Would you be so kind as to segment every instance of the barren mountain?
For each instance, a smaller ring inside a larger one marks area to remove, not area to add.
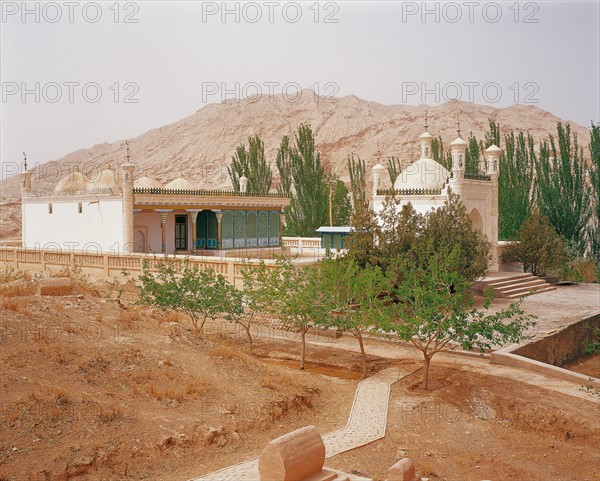
[[[345,164],[348,154],[354,153],[366,160],[368,167],[375,165],[378,155],[384,158],[392,154],[400,157],[405,165],[418,156],[416,138],[422,133],[425,109],[429,117],[429,133],[441,136],[446,144],[456,136],[455,116],[460,113],[463,138],[471,132],[481,139],[490,119],[498,121],[503,131],[529,131],[537,140],[555,132],[559,118],[534,106],[516,105],[501,109],[464,102],[448,103],[433,107],[425,106],[385,105],[360,99],[353,95],[340,98],[321,97],[306,89],[294,103],[283,96],[267,96],[242,100],[228,100],[220,104],[210,104],[178,122],[154,129],[129,140],[132,161],[138,165],[137,176],[147,175],[165,183],[179,176],[187,177],[200,188],[230,188],[230,183],[226,168],[237,145],[246,141],[249,136],[259,134],[265,143],[267,157],[273,164],[282,135],[293,135],[293,131],[303,122],[312,125],[323,161],[343,179],[347,179]],[[83,173],[91,177],[108,164],[116,167],[125,161],[125,139],[111,143],[104,143],[70,153],[59,159],[43,164],[35,170],[33,179],[34,189],[40,191],[50,189],[77,164]],[[3,197],[14,198],[19,196],[19,179],[15,176],[0,184]],[[572,128],[578,135],[580,144],[586,146],[589,141],[589,130],[572,122]],[[12,202],[2,205],[2,218],[15,206]],[[12,235],[3,227],[1,237]],[[42,162],[46,159],[29,159],[34,163]]]

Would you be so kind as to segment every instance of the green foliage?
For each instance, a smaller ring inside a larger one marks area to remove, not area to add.
[[[470,132],[467,148],[465,154],[465,173],[479,173],[480,151],[480,146],[476,138],[472,132]]]
[[[321,262],[320,268],[319,289],[323,294],[322,301],[329,315],[323,318],[321,322],[327,327],[333,327],[350,332],[358,339],[361,355],[362,376],[366,379],[368,372],[367,359],[363,337],[363,331],[379,328],[385,303],[381,296],[387,289],[387,281],[379,267],[367,265],[363,268],[351,259],[326,259]]]
[[[451,152],[444,150],[443,142],[442,137],[438,135],[439,136],[432,139],[432,153],[433,159],[442,165],[448,170],[450,171],[452,167],[452,161]]]
[[[380,233],[380,228],[377,222],[375,214],[366,203],[359,203],[354,205],[351,219],[352,232],[345,238],[345,245],[347,249],[346,257],[350,258],[355,262],[362,267],[369,265],[377,265],[380,263],[379,258],[379,250],[376,244],[376,239]]]
[[[503,259],[507,262],[523,262],[524,270],[538,276],[548,275],[551,271],[559,269],[565,265],[567,259],[565,251],[565,244],[548,220],[536,208],[518,231],[517,240],[519,241],[508,246],[504,252]]]
[[[320,158],[320,154],[315,148],[314,136],[310,126],[302,124],[294,135],[294,144],[290,145],[287,136],[282,139],[277,158],[277,165],[281,181],[279,191],[291,197],[290,205],[285,209],[286,219],[286,235],[313,236],[317,227],[327,224],[328,212],[328,188],[326,184],[326,175]]]
[[[585,180],[585,165],[583,161],[583,150],[579,148],[576,133],[572,134],[568,123],[564,126],[560,121],[557,125],[557,132],[558,146],[554,137],[550,134],[550,142],[544,141],[540,146],[539,156],[536,165],[536,169],[538,189],[538,204],[543,215],[547,217],[558,233],[582,255],[586,249],[586,233],[588,221],[590,217],[590,189]]]
[[[158,308],[165,311],[177,311],[185,313],[190,319],[194,328],[201,332],[208,317],[215,319],[218,315],[228,312],[230,306],[226,305],[224,295],[231,286],[221,274],[217,274],[211,269],[202,270],[192,264],[187,260],[182,264],[176,264],[165,261],[156,264],[156,271],[151,270],[147,261],[143,262],[142,274],[139,279],[139,303]]]
[[[363,205],[367,203],[366,196],[366,180],[365,175],[366,169],[365,162],[358,156],[355,157],[353,154],[347,157],[347,167],[350,179],[350,189],[351,189],[353,205],[356,206],[359,204]]]
[[[228,172],[234,188],[234,192],[240,192],[240,187],[239,178],[245,176],[248,180],[248,185],[247,192],[254,195],[266,195],[270,190],[272,182],[272,172],[270,167],[266,161],[264,149],[264,143],[259,136],[255,136],[248,139],[248,148],[243,144],[237,147],[233,156],[231,164],[228,168]]]
[[[397,178],[401,172],[401,164],[400,159],[395,156],[389,156],[386,160],[386,164],[387,170],[390,180],[391,185],[393,186]]]
[[[351,205],[350,194],[344,182],[339,179],[334,181],[332,194],[333,214],[333,226],[347,226],[350,221],[351,209],[352,211]]]
[[[533,324],[531,316],[525,315],[518,303],[512,304],[507,308],[492,314],[486,313],[491,299],[487,297],[484,310],[474,309],[474,301],[469,289],[470,285],[469,279],[461,274],[463,256],[459,245],[441,248],[430,242],[398,258],[394,266],[395,278],[395,293],[398,303],[391,306],[386,317],[385,331],[397,334],[400,339],[411,342],[421,351],[424,357],[424,367],[422,385],[424,389],[428,388],[429,369],[431,358],[438,352],[455,347],[459,347],[469,350],[477,346],[481,351],[508,342],[517,342],[522,339],[524,330]]]
[[[472,222],[458,195],[449,190],[449,195],[443,206],[426,214],[421,243],[426,243],[430,242],[441,251],[449,251],[457,245],[460,249],[461,262],[458,268],[461,275],[470,280],[474,280],[487,274],[490,246],[483,234],[473,229]]]
[[[500,159],[500,167],[498,187],[499,219],[499,237],[504,240],[516,238],[518,231],[529,216],[535,200],[536,185],[535,180],[535,173],[536,155],[534,149],[534,138],[529,134],[525,137],[522,131],[515,137],[514,131],[505,136],[505,147]]]
[[[591,327],[592,333],[592,338],[585,341],[585,345],[586,349],[585,350],[586,354],[591,354],[600,353],[600,328],[595,327]]]
[[[301,334],[301,351],[300,368],[304,369],[306,350],[306,332],[326,315],[322,302],[323,293],[319,284],[318,268],[314,265],[310,266],[295,267],[289,259],[280,259],[272,270],[268,280],[270,287],[270,300],[269,305],[265,306],[265,311],[270,313],[280,320],[283,324],[293,329]]]
[[[590,130],[590,142],[589,147],[591,158],[591,162],[588,168],[588,172],[590,183],[591,205],[591,216],[588,228],[588,236],[591,256],[594,258],[598,266],[600,266],[600,124],[592,124]]]

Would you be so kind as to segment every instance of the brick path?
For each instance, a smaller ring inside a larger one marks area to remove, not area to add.
[[[388,403],[392,384],[415,371],[417,369],[407,370],[396,367],[384,370],[369,378],[359,383],[346,427],[323,435],[327,458],[372,442],[384,437],[387,425]],[[257,457],[239,464],[194,479],[193,481],[259,481]]]

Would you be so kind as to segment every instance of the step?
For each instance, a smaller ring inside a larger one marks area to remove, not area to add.
[[[507,281],[500,282],[492,284],[487,284],[491,287],[495,289],[501,288],[512,285],[518,285],[529,282],[536,281],[540,278],[533,276],[527,276],[529,277],[524,277]]]
[[[537,280],[533,281],[520,284],[515,284],[501,288],[496,288],[497,291],[505,293],[510,293],[515,290],[533,290],[539,287],[544,287],[551,284],[549,284],[543,280]]]
[[[536,277],[531,274],[525,273],[518,276],[514,276],[503,278],[501,278],[490,281],[483,280],[481,283],[491,287],[495,287],[520,281]]]
[[[539,294],[539,293],[552,291],[557,289],[556,287],[549,284],[548,283],[548,287],[531,292],[531,294]],[[523,296],[525,294],[513,294],[505,296],[505,298],[512,299],[516,299]]]

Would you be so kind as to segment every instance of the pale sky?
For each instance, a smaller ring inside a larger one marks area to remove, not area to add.
[[[501,107],[519,103],[536,105],[562,118],[586,125],[600,120],[600,2],[343,2],[157,2],[40,2],[2,1],[0,75],[2,90],[0,119],[2,178],[15,172],[25,150],[31,165],[57,159],[74,150],[134,136],[188,116],[208,103],[218,103],[226,96],[271,92],[295,94],[298,88],[312,88],[322,95],[350,95],[386,104],[436,104],[453,98]]]

